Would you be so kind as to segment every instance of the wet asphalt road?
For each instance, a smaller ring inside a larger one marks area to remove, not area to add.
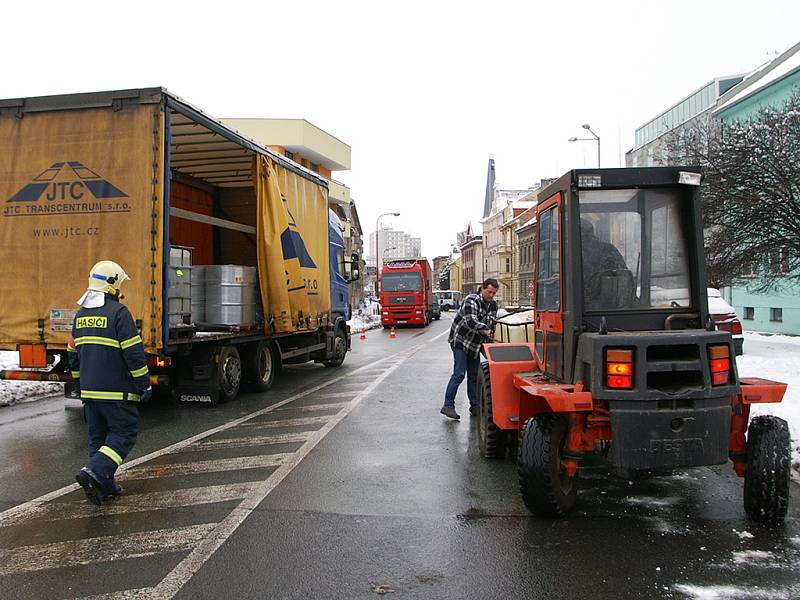
[[[380,330],[369,332],[368,341],[353,340],[354,350],[341,370],[311,366],[291,367],[269,394],[245,396],[216,410],[201,406],[147,407],[131,469],[121,477],[127,496],[98,510],[86,504],[79,491],[69,491],[44,503],[6,511],[0,521],[0,598],[73,598],[117,593],[116,597],[245,598],[373,598],[386,591],[393,598],[800,598],[800,531],[796,485],[787,523],[774,531],[746,520],[741,504],[741,482],[728,466],[633,482],[610,475],[601,465],[584,471],[577,512],[566,520],[540,520],[529,517],[518,495],[514,462],[480,460],[462,386],[458,402],[462,422],[447,421],[438,412],[452,360],[442,334],[450,323],[446,316],[427,330],[399,330],[396,341]],[[0,510],[14,507],[72,482],[73,473],[83,460],[85,434],[78,410],[65,411],[60,399],[0,411]],[[224,429],[136,465],[135,459],[219,426]]]

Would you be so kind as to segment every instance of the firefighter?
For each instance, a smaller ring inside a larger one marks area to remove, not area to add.
[[[133,447],[137,437],[139,425],[138,403],[147,401],[152,392],[142,341],[130,312],[120,301],[122,283],[129,278],[122,268],[114,261],[104,260],[94,265],[90,272],[88,289],[78,301],[80,307],[73,322],[72,337],[67,347],[71,371],[82,400],[89,433],[89,462],[75,475],[89,501],[99,506],[104,501],[121,495],[122,489],[114,479],[115,472]]]

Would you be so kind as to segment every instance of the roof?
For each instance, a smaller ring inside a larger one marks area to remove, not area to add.
[[[758,68],[751,73],[739,84],[730,90],[729,94],[724,95],[719,99],[723,102],[713,111],[715,115],[726,110],[752,96],[769,86],[795,73],[800,71],[800,43],[793,46],[770,62]]]

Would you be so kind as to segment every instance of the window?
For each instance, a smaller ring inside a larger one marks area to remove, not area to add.
[[[544,311],[558,311],[560,306],[560,220],[557,205],[541,213],[538,225],[539,231],[537,286],[537,309]]]
[[[770,310],[770,322],[782,322],[782,308],[772,307]]]
[[[754,318],[754,307],[750,307],[746,306],[744,308],[744,313],[743,318],[746,320],[753,320]]]
[[[293,160],[294,158],[294,153],[287,150],[285,151],[285,155],[289,160]]]
[[[505,260],[505,272],[511,272],[511,259],[507,257]]]
[[[584,301],[587,310],[601,310],[635,308],[679,309],[690,306],[688,255],[688,241],[677,190],[660,188],[642,190],[632,189],[582,191],[580,196],[581,232]],[[650,232],[650,245],[642,244],[646,230]]]
[[[319,164],[313,163],[313,161],[310,165],[311,170],[315,172],[319,172]]]
[[[770,266],[770,273],[774,275],[786,275],[789,269],[788,260],[788,252],[786,248],[782,248],[771,251],[769,256]]]

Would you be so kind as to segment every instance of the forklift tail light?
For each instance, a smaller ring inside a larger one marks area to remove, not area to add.
[[[730,357],[728,345],[715,345],[709,347],[708,351],[709,355],[712,384],[713,386],[725,385],[729,383],[730,363]]]
[[[608,349],[606,353],[607,377],[607,385],[609,388],[622,389],[633,389],[633,350],[627,349]]]

